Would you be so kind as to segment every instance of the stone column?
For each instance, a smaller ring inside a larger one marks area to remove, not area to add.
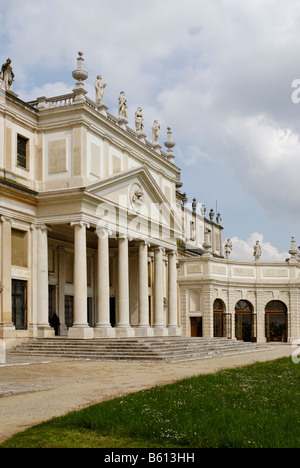
[[[178,305],[177,300],[178,302],[177,293],[177,252],[173,251],[168,254],[168,323],[169,335],[181,335],[178,325]]]
[[[153,334],[153,330],[150,328],[149,317],[149,310],[148,277],[148,247],[150,246],[146,241],[141,241],[138,245],[138,297],[139,319],[138,327],[136,330],[136,335],[141,336],[149,336]]]
[[[37,321],[37,336],[40,338],[54,337],[55,335],[54,329],[49,326],[49,319],[48,276],[48,229],[46,225],[39,225],[36,227],[37,231],[37,281],[38,285],[37,292],[37,308],[38,312]]]
[[[65,324],[65,289],[66,279],[65,264],[66,260],[65,249],[61,245],[58,249],[58,314],[60,322],[60,328],[59,332],[61,336],[67,336],[68,332],[67,327]]]
[[[89,225],[83,221],[76,223],[71,223],[71,226],[74,227],[74,318],[73,327],[69,329],[68,336],[74,338],[85,338],[83,339],[93,338],[93,329],[88,326],[87,319],[87,263],[86,240],[86,229]]]
[[[124,236],[118,239],[118,296],[117,300],[118,306],[117,311],[117,315],[116,336],[133,336],[134,334],[133,330],[131,329],[129,313],[129,271],[128,248],[128,237]]]
[[[104,229],[96,233],[98,234],[98,250],[97,273],[97,289],[98,293],[97,312],[97,323],[94,332],[95,337],[115,337],[115,331],[112,327],[110,321],[110,296],[109,273],[109,238],[110,232]]]
[[[12,322],[12,293],[11,284],[12,280],[11,275],[11,226],[12,220],[1,215],[0,219],[1,233],[1,246],[0,283],[2,284],[0,296],[1,305],[0,312],[1,310],[0,319],[1,327],[0,334],[0,338],[5,338],[11,336],[14,332],[15,328]]]
[[[158,246],[154,251],[154,327],[153,325],[155,335],[166,335],[166,330],[164,320],[163,286],[163,255],[164,249]]]

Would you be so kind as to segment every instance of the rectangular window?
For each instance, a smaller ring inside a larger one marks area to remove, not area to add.
[[[17,139],[17,166],[26,169],[28,168],[28,146],[29,140],[25,138],[18,134]]]

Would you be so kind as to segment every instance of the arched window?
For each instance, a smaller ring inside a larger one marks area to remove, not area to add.
[[[236,312],[245,313],[252,313],[253,311],[253,307],[251,303],[245,300],[241,300],[236,304],[235,309]]]
[[[288,334],[288,311],[287,307],[283,302],[279,301],[270,301],[265,308],[265,319],[266,337],[268,342],[287,342]]]
[[[213,306],[214,318],[214,337],[226,337],[230,338],[231,336],[231,320],[230,322],[231,316],[228,314],[226,314],[226,307],[224,303],[221,299],[216,299],[214,302]]]
[[[257,336],[256,329],[256,315],[253,314],[253,308],[252,304],[248,301],[244,300],[240,300],[235,307],[235,334],[237,339],[248,342],[255,341]]]
[[[225,312],[226,309],[225,305],[223,301],[219,299],[215,299],[213,307],[215,313],[216,310],[216,312],[220,311],[221,312]]]

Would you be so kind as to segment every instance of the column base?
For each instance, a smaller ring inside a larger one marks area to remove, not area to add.
[[[119,338],[135,337],[135,332],[133,328],[131,327],[116,327],[115,329],[116,337]]]
[[[13,323],[3,323],[5,324],[0,324],[0,339],[4,339],[3,340],[16,337],[16,332],[15,327]]]
[[[74,326],[70,328],[68,332],[68,338],[79,339],[93,339],[94,337],[94,329],[90,327],[87,326],[79,327]]]
[[[59,330],[59,336],[68,336],[68,328],[67,326],[63,324],[64,325],[60,325]]]
[[[169,336],[168,329],[166,327],[162,327],[156,326],[158,327],[153,327],[154,336]]]
[[[116,337],[116,333],[115,328],[111,327],[98,327],[94,328],[94,337],[95,339],[100,338],[114,338]]]
[[[49,326],[38,326],[37,331],[37,338],[54,338],[55,336],[55,332],[53,328]]]
[[[173,336],[177,337],[178,336],[182,336],[182,332],[181,328],[180,328],[176,326],[169,326],[168,328],[168,332],[169,336]]]
[[[257,337],[256,343],[259,344],[266,344],[267,342],[267,341],[266,337]]]
[[[154,333],[153,328],[149,327],[151,326],[147,327],[146,326],[144,327],[137,327],[133,330],[135,330],[135,336],[138,337],[150,337],[154,336]]]

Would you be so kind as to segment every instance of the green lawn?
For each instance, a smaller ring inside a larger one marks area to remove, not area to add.
[[[2,444],[0,448],[71,448],[75,447],[100,448],[197,448],[205,447],[228,448],[248,447],[279,448],[300,448],[300,364],[294,364],[289,357],[266,363],[258,363],[254,365],[183,380],[178,383],[141,392],[93,406],[81,411],[71,413],[65,417],[57,418],[19,434]]]

